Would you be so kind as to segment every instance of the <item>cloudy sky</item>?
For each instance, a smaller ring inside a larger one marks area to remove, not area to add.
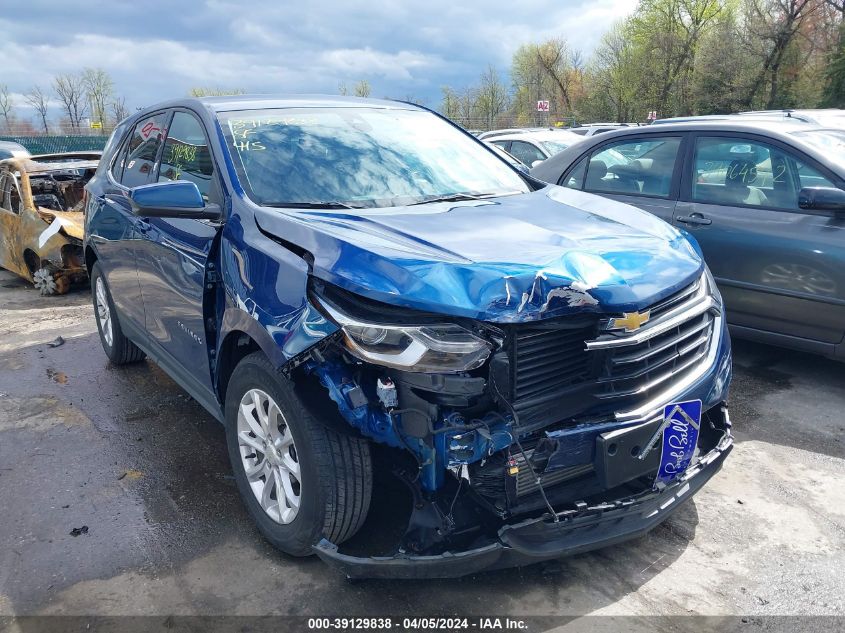
[[[637,0],[490,0],[468,4],[451,0],[300,1],[296,2],[253,0],[111,0],[29,0],[14,5],[26,11],[0,11],[0,82],[19,95],[36,83],[47,89],[54,74],[78,70],[87,66],[105,68],[113,77],[117,94],[126,95],[128,106],[137,107],[184,94],[193,86],[241,88],[249,92],[337,93],[340,81],[351,87],[361,78],[370,81],[373,96],[416,97],[431,106],[438,106],[441,86],[463,87],[474,82],[489,62],[506,74],[514,50],[524,43],[563,35],[573,47],[589,54],[609,25],[633,11]]]

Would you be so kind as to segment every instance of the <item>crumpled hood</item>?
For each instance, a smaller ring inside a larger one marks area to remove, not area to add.
[[[65,212],[39,207],[37,210],[39,215],[49,224],[58,223],[62,232],[69,236],[82,240],[84,232],[84,214],[81,212]]]
[[[633,207],[591,194],[550,186],[536,192],[486,200],[439,203],[399,208],[328,211],[257,209],[256,219],[262,231],[312,253],[314,276],[375,300],[417,309],[496,322],[532,321],[583,311],[619,312],[642,309],[691,283],[704,270],[701,257],[681,233],[658,218]]]

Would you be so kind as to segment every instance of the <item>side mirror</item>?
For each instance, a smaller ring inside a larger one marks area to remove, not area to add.
[[[531,168],[535,168],[536,167],[544,161],[540,160],[536,160],[531,163]]]
[[[798,204],[801,209],[816,210],[829,210],[837,212],[845,212],[845,191],[837,188],[829,187],[805,187],[800,190],[798,198]]]
[[[206,204],[196,184],[192,182],[176,180],[149,184],[133,188],[129,195],[131,205],[135,215],[146,217],[208,219],[219,219],[222,213],[218,204]]]

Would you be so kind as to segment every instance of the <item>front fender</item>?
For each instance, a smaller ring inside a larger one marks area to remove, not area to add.
[[[221,249],[222,274],[225,290],[225,301],[218,347],[232,331],[244,332],[253,339],[276,367],[281,367],[294,357],[337,330],[337,326],[329,321],[308,301],[307,290],[309,271],[308,264],[298,255],[262,234],[252,222],[233,215],[226,224]]]

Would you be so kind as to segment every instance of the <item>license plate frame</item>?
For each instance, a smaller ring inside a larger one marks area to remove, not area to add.
[[[664,411],[661,438],[661,456],[655,481],[656,485],[660,483],[666,484],[680,476],[689,466],[696,452],[703,410],[701,399],[681,402],[671,403],[664,407]]]

